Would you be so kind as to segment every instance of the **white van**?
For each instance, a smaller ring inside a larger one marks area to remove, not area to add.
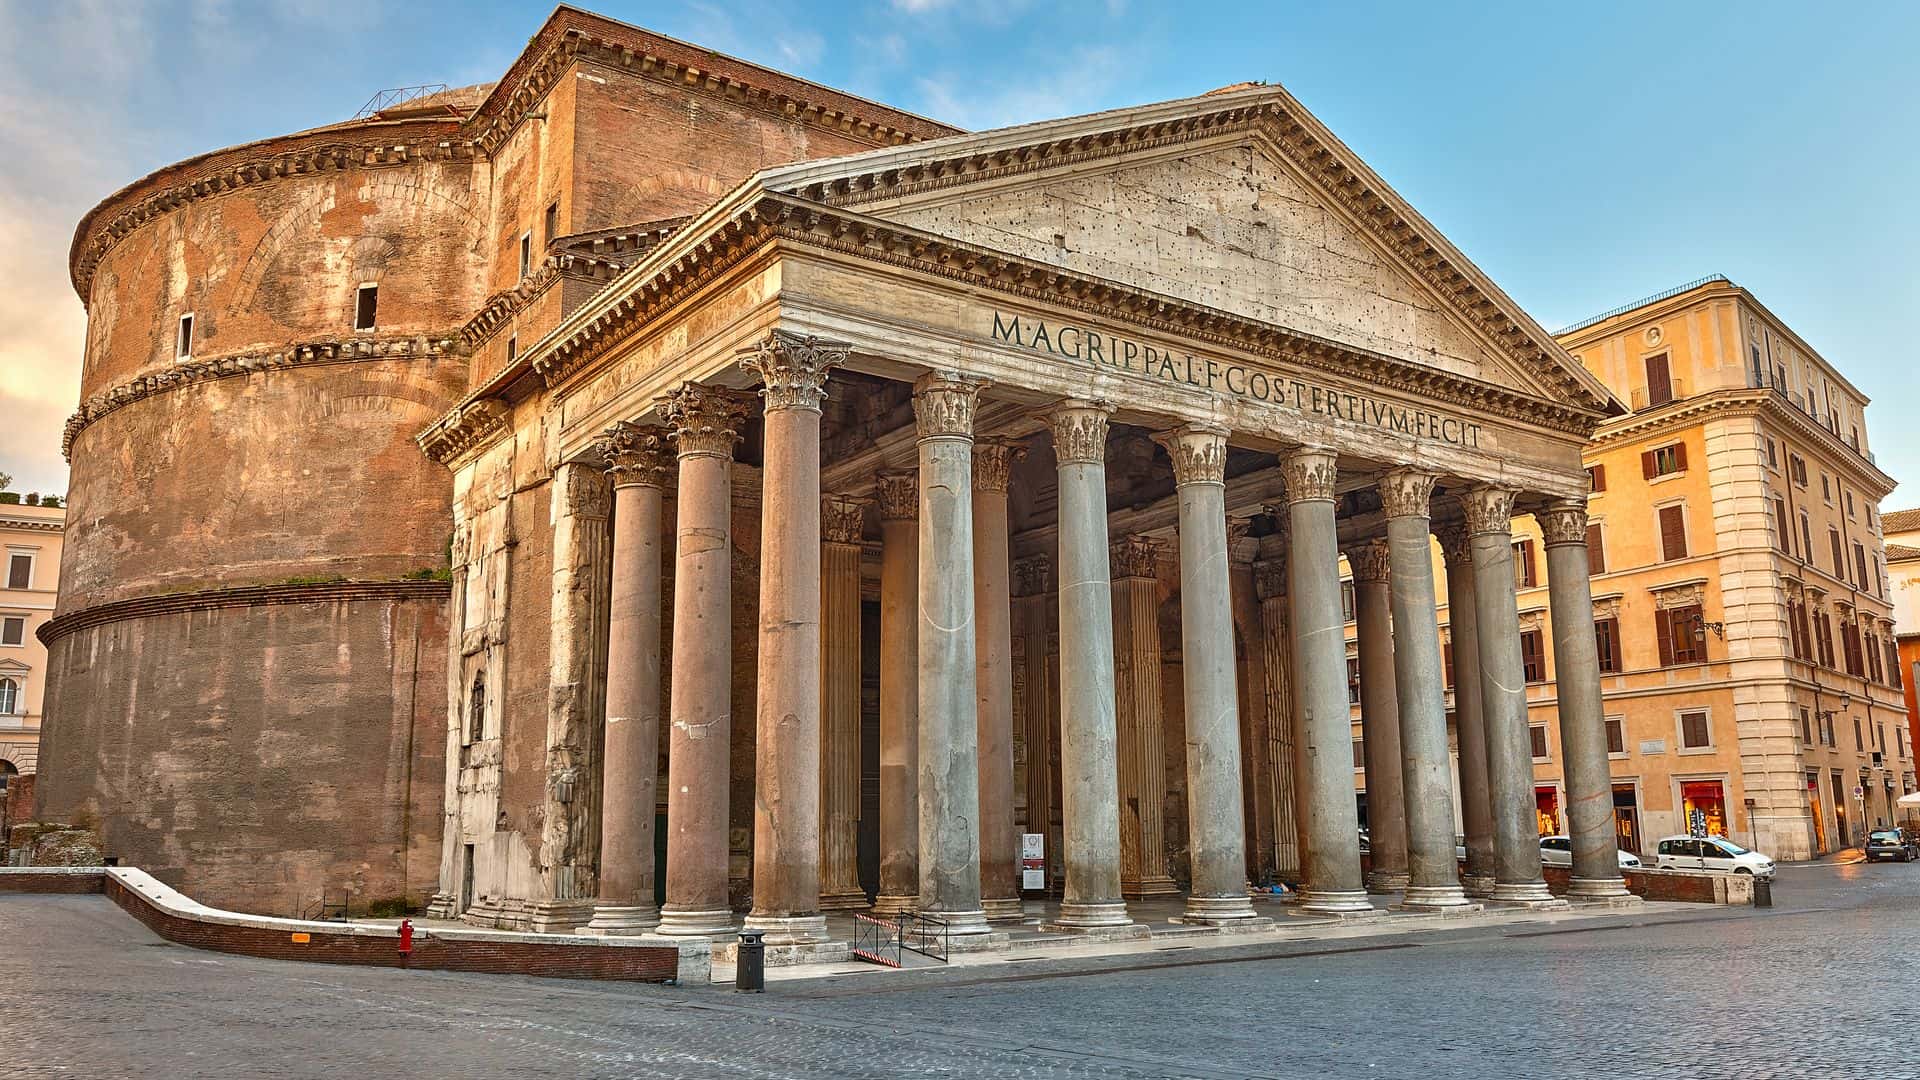
[[[1774,875],[1775,863],[1771,858],[1745,848],[1723,837],[1717,836],[1702,838],[1687,836],[1672,836],[1660,840],[1657,847],[1656,868],[1663,869],[1752,875],[1770,879]]]

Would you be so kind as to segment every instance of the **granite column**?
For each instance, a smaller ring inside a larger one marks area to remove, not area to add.
[[[822,620],[821,752],[820,756],[821,812],[820,855],[821,863],[820,906],[823,911],[862,909],[869,904],[858,874],[858,829],[860,813],[861,625],[861,563],[866,501],[842,495],[827,495],[821,504]]]
[[[1008,495],[1012,467],[1025,456],[1025,449],[997,439],[982,439],[974,446],[972,499],[976,649],[977,735],[982,907],[990,922],[1018,922],[1025,916],[1020,894],[1020,833],[1015,819],[1014,778],[1014,689]]]
[[[917,908],[919,895],[918,716],[918,485],[914,472],[881,473],[877,481],[882,536],[880,638],[880,764],[879,887],[873,910],[880,915],[899,914]]]
[[[1370,892],[1391,892],[1405,889],[1409,880],[1406,803],[1403,791],[1399,695],[1395,667],[1396,640],[1389,585],[1389,550],[1385,540],[1363,541],[1347,552],[1353,574],[1362,718],[1362,743],[1371,867],[1366,880]]]
[[[1446,565],[1450,648],[1454,678],[1454,710],[1459,759],[1460,793],[1466,852],[1462,884],[1467,895],[1481,898],[1491,894],[1494,882],[1494,852],[1485,727],[1480,677],[1478,620],[1476,614],[1477,588],[1469,533],[1463,523],[1449,523],[1438,530]]]

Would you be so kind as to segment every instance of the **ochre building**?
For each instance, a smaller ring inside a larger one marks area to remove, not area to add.
[[[433,913],[498,926],[717,936],[746,921],[779,942],[819,941],[831,909],[922,910],[966,939],[1021,915],[1021,834],[1039,834],[1058,926],[1124,927],[1138,898],[1183,893],[1184,919],[1208,924],[1255,918],[1248,881],[1299,880],[1305,910],[1366,915],[1383,889],[1414,909],[1554,903],[1542,878],[1523,625],[1550,613],[1575,898],[1619,899],[1604,700],[1589,581],[1587,439],[1624,406],[1283,89],[1255,87],[973,135],[563,7],[496,86],[421,98],[369,118],[182,163],[113,198],[83,224],[73,265],[91,314],[86,401],[70,432],[75,527],[59,615],[42,633],[56,656],[45,807],[97,816],[111,849],[216,902],[283,907],[348,879],[370,894],[430,893]],[[1343,552],[1368,567],[1358,600],[1363,689],[1396,760],[1405,862],[1361,873],[1340,566]],[[1515,520],[1537,522],[1549,593],[1523,605],[1515,569]],[[1456,805],[1466,807],[1466,874],[1455,861]],[[1444,594],[1470,597],[1441,636]]]

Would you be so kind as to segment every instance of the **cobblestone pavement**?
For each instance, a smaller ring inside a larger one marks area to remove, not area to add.
[[[0,1076],[407,1077],[1429,1077],[1920,1078],[1920,865],[1783,866],[1772,912],[1713,909],[1573,927],[1523,923],[1344,942],[1273,944],[911,974],[780,983],[764,998],[687,989],[291,964],[201,952],[160,941],[100,897],[0,897]]]

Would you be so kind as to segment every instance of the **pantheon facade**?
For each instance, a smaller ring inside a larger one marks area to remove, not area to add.
[[[1534,516],[1545,534],[1576,899],[1621,898],[1588,574],[1584,441],[1620,405],[1537,324],[1281,87],[1248,84],[1182,100],[972,134],[562,7],[500,82],[373,121],[440,125],[413,155],[367,151],[201,190],[197,206],[318,174],[340,189],[265,231],[326,230],[352,196],[411,208],[385,244],[321,235],[343,309],[311,315],[358,322],[368,282],[413,344],[340,353],[220,369],[85,406],[71,427],[77,521],[109,502],[102,428],[159,395],[361,368],[358,384],[328,386],[356,446],[317,445],[316,457],[369,451],[421,498],[359,508],[361,534],[384,537],[340,583],[286,580],[256,605],[292,612],[358,586],[330,618],[384,628],[367,667],[334,676],[387,694],[380,791],[413,809],[368,852],[438,829],[438,862],[398,876],[431,883],[431,912],[491,926],[699,936],[756,926],[777,944],[821,941],[830,910],[921,911],[963,938],[1023,916],[1022,834],[1042,836],[1047,920],[1068,929],[1128,926],[1139,900],[1181,894],[1183,920],[1216,925],[1257,918],[1249,884],[1296,882],[1299,911],[1341,915],[1555,902],[1541,876],[1511,538],[1514,516]],[[1340,562],[1355,576],[1371,816],[1403,815],[1405,852],[1362,868]],[[54,718],[47,756],[72,805],[137,808],[150,793],[101,773],[103,734]],[[82,606],[52,633],[73,697],[106,677],[111,629]],[[94,297],[136,222],[80,251]],[[235,304],[258,304],[284,277],[241,267]],[[228,403],[261,428],[290,398]],[[399,763],[438,793],[394,795]],[[111,559],[76,535],[83,572]],[[1439,622],[1436,567],[1455,603]]]

